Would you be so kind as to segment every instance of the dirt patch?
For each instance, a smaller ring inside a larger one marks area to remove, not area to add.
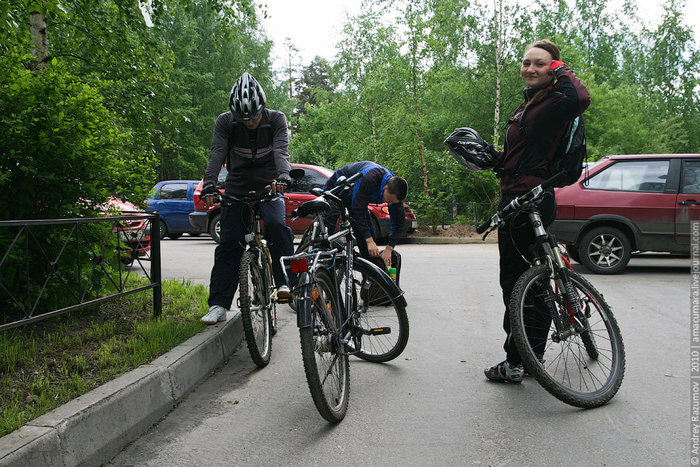
[[[474,226],[468,225],[452,225],[445,229],[439,225],[434,232],[432,226],[419,225],[416,230],[408,235],[410,237],[447,237],[470,238],[479,238],[482,236],[476,233]]]

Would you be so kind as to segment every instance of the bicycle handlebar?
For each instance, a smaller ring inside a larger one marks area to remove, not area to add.
[[[479,234],[486,232],[483,236],[483,240],[493,230],[499,226],[505,219],[515,213],[523,206],[536,201],[543,196],[547,189],[556,183],[566,172],[561,171],[559,172],[535,187],[528,192],[514,199],[502,209],[496,213],[489,219],[476,228],[476,232]]]
[[[272,188],[268,188],[257,192],[253,191],[243,194],[223,194],[221,204],[224,206],[229,206],[234,203],[250,203],[268,201],[283,197],[283,195],[272,190]]]

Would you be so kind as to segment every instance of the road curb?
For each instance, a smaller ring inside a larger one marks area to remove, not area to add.
[[[22,466],[33,465],[52,466],[101,465],[109,461],[125,447],[170,412],[182,399],[215,370],[225,363],[244,338],[240,312],[227,312],[227,321],[210,326],[149,364],[143,365],[39,417],[0,439],[0,466]]]
[[[441,237],[437,236],[435,237],[405,237],[400,240],[400,244],[474,244],[493,243],[497,243],[497,238],[487,238],[485,241],[480,238],[466,237]]]

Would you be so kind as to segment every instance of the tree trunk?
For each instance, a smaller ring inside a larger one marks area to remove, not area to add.
[[[30,24],[31,40],[33,45],[32,54],[35,57],[36,61],[32,66],[33,71],[36,73],[40,73],[45,68],[48,55],[48,43],[45,19],[41,13],[37,11],[30,12]]]
[[[503,18],[503,7],[502,0],[495,0],[498,5],[494,5],[498,10],[498,24],[497,33],[496,56],[496,93],[494,115],[494,121],[493,144],[497,146],[499,139],[500,116],[501,104],[500,100],[501,92],[502,57]]]

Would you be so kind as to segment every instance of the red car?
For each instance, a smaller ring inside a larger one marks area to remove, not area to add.
[[[305,176],[295,181],[290,191],[284,194],[287,198],[286,203],[287,224],[295,234],[302,234],[310,224],[311,219],[303,218],[298,218],[292,221],[290,213],[306,201],[314,199],[314,195],[308,192],[311,188],[324,186],[327,180],[334,172],[323,167],[312,165],[292,163],[292,168],[303,169]],[[200,198],[203,181],[199,182],[194,192],[194,201],[195,211],[189,214],[189,219],[192,226],[201,231],[208,231],[216,242],[219,243],[219,231],[220,207],[216,205],[208,209]],[[368,208],[370,212],[375,231],[380,239],[387,238],[391,230],[391,223],[386,202],[381,204],[370,204]],[[409,224],[409,231],[414,231],[417,226],[416,218],[412,210],[406,205],[406,220]],[[218,187],[223,192],[227,171],[226,167],[222,167],[218,179]]]
[[[690,221],[700,220],[700,154],[664,154],[660,155],[631,155],[606,157],[585,172],[575,184],[554,190],[558,206],[557,217],[550,229],[558,241],[564,244],[570,256],[593,272],[601,274],[612,274],[620,272],[625,268],[633,252],[655,251],[687,254],[690,250]]]
[[[145,219],[135,219],[133,220],[120,221],[113,229],[118,235],[120,242],[119,250],[121,251],[120,261],[130,265],[137,257],[145,256],[150,249],[150,223]],[[136,215],[144,213],[137,206],[129,202],[114,197],[110,197],[107,203],[101,206],[101,210],[109,215]]]

